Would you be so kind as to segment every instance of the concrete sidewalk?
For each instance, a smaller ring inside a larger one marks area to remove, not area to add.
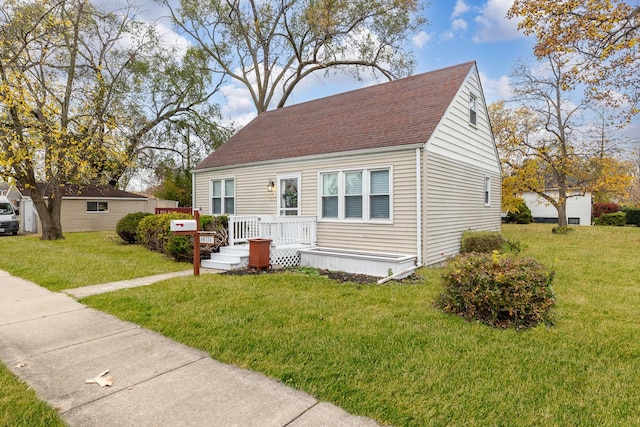
[[[257,373],[215,361],[203,352],[183,345],[136,325],[84,306],[65,294],[52,292],[0,270],[0,360],[36,391],[39,397],[54,406],[70,426],[286,426],[379,426],[373,420],[348,414],[344,410]],[[115,382],[109,388],[84,382],[108,369]]]

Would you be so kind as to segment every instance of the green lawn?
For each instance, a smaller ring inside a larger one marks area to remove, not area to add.
[[[403,426],[446,425],[586,425],[601,426],[640,425],[640,338],[640,264],[636,261],[640,246],[640,228],[584,227],[566,235],[552,235],[549,225],[505,226],[504,236],[524,243],[523,255],[533,256],[556,271],[557,323],[553,328],[540,327],[524,332],[495,330],[435,311],[430,305],[440,290],[440,270],[423,270],[424,284],[341,285],[319,276],[292,273],[239,276],[208,275],[178,278],[147,287],[90,297],[82,302],[162,333],[184,343],[208,351],[213,358],[264,373],[355,413],[372,417],[382,423]]]
[[[115,232],[65,233],[65,240],[43,241],[36,235],[0,236],[0,268],[12,274],[34,282],[54,291],[170,272],[191,269],[192,265],[188,263],[178,263],[158,253],[150,251],[139,245],[132,245],[124,243]]]
[[[504,226],[503,235],[523,243],[523,255],[531,255],[556,271],[556,326],[520,332],[496,330],[437,312],[431,304],[440,290],[440,269],[422,269],[424,281],[417,284],[356,285],[340,284],[320,276],[293,272],[243,276],[209,275],[176,278],[145,287],[114,292],[85,299],[86,304],[160,332],[186,344],[209,352],[213,358],[262,372],[354,413],[374,418],[381,423],[402,426],[446,425],[589,426],[640,425],[640,294],[638,253],[640,249],[640,228],[584,227],[566,235],[552,235],[550,225]],[[136,247],[119,245],[114,234],[105,233],[68,233],[66,242],[45,242],[22,236],[1,238],[0,268],[56,289],[129,277],[170,271],[170,267],[188,268]],[[17,261],[4,242],[23,239],[21,254],[32,256],[29,261]],[[106,259],[113,266],[95,274],[100,265],[96,252],[109,254]],[[0,375],[0,386],[21,401],[22,393],[6,386],[7,376]],[[52,257],[37,257],[30,254],[47,249]],[[152,262],[162,265],[152,272],[146,272]],[[68,279],[63,272],[83,268],[84,272],[71,271]],[[28,275],[29,267],[43,271]]]
[[[4,366],[0,362],[0,426],[12,427],[25,426],[33,426],[62,427],[65,425],[58,416],[56,411],[45,403],[37,399],[33,390],[29,389],[27,385],[21,382]]]

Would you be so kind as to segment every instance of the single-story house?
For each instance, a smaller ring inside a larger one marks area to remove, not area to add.
[[[103,230],[115,230],[117,222],[128,213],[137,212],[145,212],[154,213],[157,207],[177,207],[176,201],[154,199],[141,195],[117,189],[111,186],[89,185],[84,186],[72,185],[66,185],[64,189],[61,211],[61,224],[64,232],[96,231]],[[18,194],[15,200],[20,209],[21,231],[26,232],[38,232],[42,227],[34,204],[31,198],[29,189],[17,188]],[[46,197],[46,184],[41,184]]]
[[[295,243],[311,245],[311,252],[302,247],[299,260],[306,265],[373,273],[368,267],[356,267],[355,258],[378,254],[382,257],[409,259],[411,264],[435,265],[458,253],[462,231],[467,230],[500,230],[501,170],[476,63],[469,62],[442,69],[262,113],[196,166],[193,171],[193,201],[203,214],[230,214],[230,245],[237,245],[252,237],[272,238],[272,250]],[[350,258],[346,261],[333,260],[323,264],[322,258],[334,256]],[[378,275],[385,276],[400,267],[390,267]]]
[[[568,197],[566,201],[566,212],[568,225],[586,225],[588,226],[592,224],[592,197],[590,193],[582,194],[570,193],[572,197]],[[534,222],[543,223],[558,223],[558,213],[556,208],[535,192],[524,192],[522,196],[531,212]],[[558,190],[547,190],[545,193],[557,199],[558,195]]]

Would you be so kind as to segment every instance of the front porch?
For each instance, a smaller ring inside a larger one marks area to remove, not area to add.
[[[330,249],[317,246],[317,218],[313,216],[279,216],[267,215],[243,216],[231,215],[229,219],[229,246],[221,247],[219,253],[213,253],[210,260],[202,260],[201,267],[225,270],[229,270],[247,267],[249,256],[249,239],[270,239],[270,264],[275,267],[289,267],[302,265],[311,267],[384,277],[402,278],[411,274],[417,266],[417,257],[413,255],[362,251],[358,248],[348,249]]]
[[[247,267],[249,255],[249,240],[259,238],[271,240],[270,257],[270,264],[274,266],[287,267],[300,265],[300,256],[297,249],[316,247],[316,237],[317,225],[316,216],[279,216],[267,215],[245,216],[230,215],[229,220],[229,234],[228,238],[229,246],[220,248],[220,252],[211,254],[211,260],[202,260],[202,267],[226,270]]]

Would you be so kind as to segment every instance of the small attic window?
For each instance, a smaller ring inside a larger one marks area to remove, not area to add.
[[[469,123],[474,126],[476,126],[477,122],[477,115],[476,108],[477,100],[476,96],[472,95],[470,95],[469,102]]]

